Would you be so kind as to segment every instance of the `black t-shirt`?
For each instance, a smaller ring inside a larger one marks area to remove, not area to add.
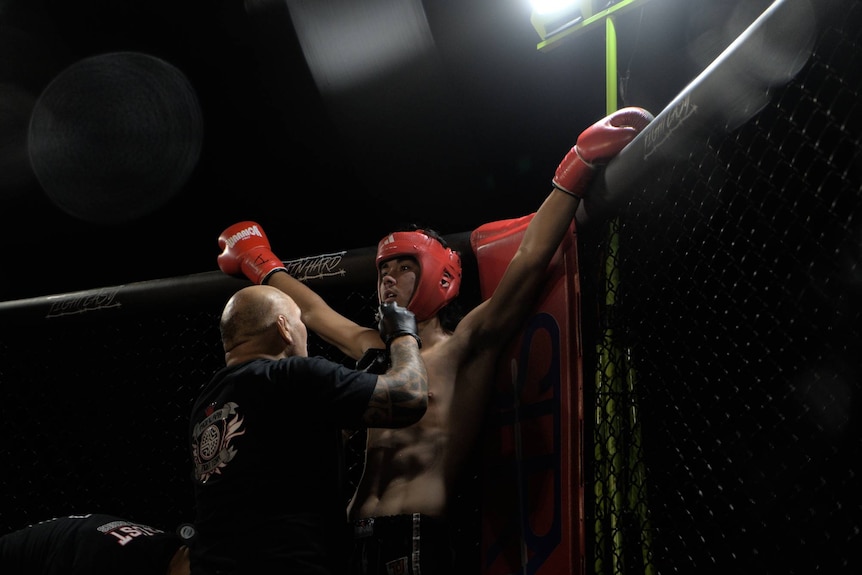
[[[0,572],[4,575],[166,575],[171,558],[183,542],[178,535],[111,515],[101,514],[59,517],[38,523],[0,537]]]
[[[255,360],[220,370],[201,393],[193,406],[189,434],[194,465],[193,480],[196,505],[196,538],[192,547],[192,573],[338,573],[347,540],[346,508],[347,488],[341,428],[359,428],[378,377],[354,370],[320,357],[292,357],[279,360]]]

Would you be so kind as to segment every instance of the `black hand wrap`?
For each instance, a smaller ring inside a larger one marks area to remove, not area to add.
[[[414,337],[421,349],[421,340],[418,334],[418,329],[414,314],[410,311],[394,302],[390,302],[381,304],[379,310],[379,319],[378,328],[381,336],[388,349],[392,340],[397,337],[404,335],[409,335]]]

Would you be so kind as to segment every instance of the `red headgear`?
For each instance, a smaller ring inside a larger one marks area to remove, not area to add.
[[[381,278],[379,271],[381,262],[397,257],[412,256],[418,261],[420,268],[420,276],[407,308],[414,313],[417,321],[423,321],[432,317],[443,307],[458,295],[461,281],[462,268],[459,254],[450,248],[444,248],[438,240],[425,234],[423,230],[390,233],[379,242],[376,260],[378,271],[378,284]]]

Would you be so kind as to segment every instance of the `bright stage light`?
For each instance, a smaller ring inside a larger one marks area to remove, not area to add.
[[[531,17],[531,21],[538,34],[543,40],[572,26],[581,23],[584,19],[582,4],[589,4],[591,0],[531,0],[533,9]]]
[[[603,22],[605,18],[622,11],[642,4],[649,0],[531,0],[532,9],[531,22],[542,40],[538,47],[542,50],[549,49],[562,39],[571,37],[586,29]]]
[[[578,8],[581,2],[580,0],[532,0],[531,5],[535,13],[542,15],[544,15],[571,10],[573,7]]]

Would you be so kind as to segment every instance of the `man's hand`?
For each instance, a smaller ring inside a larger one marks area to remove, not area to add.
[[[421,348],[421,340],[418,334],[418,330],[416,320],[414,314],[410,311],[394,302],[380,304],[378,328],[381,336],[388,349],[392,340],[403,335],[409,335],[414,337],[417,341],[419,347]]]

